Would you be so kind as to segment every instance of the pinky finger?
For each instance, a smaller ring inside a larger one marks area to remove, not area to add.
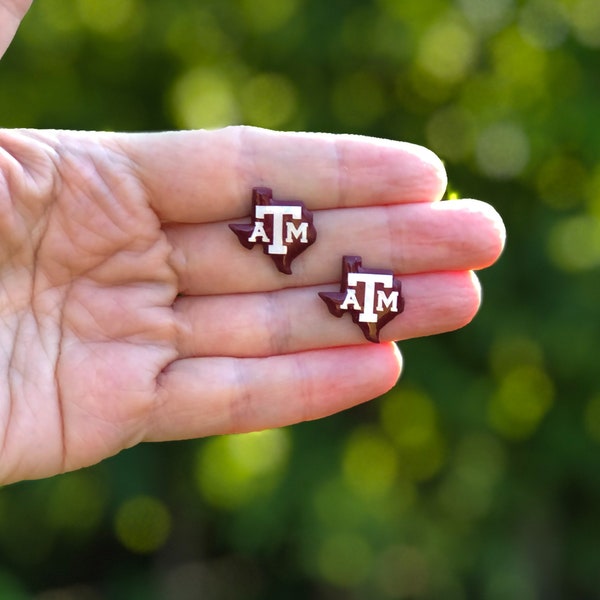
[[[147,424],[145,441],[162,441],[261,430],[324,417],[377,397],[392,388],[400,375],[402,363],[398,349],[392,342],[311,351],[265,358],[229,358],[221,357],[181,359],[171,364],[161,375],[158,382],[157,402]]]

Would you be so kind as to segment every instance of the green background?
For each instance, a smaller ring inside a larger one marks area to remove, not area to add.
[[[360,133],[410,141],[431,147],[445,160],[450,179],[449,198],[472,196],[492,203],[504,217],[508,231],[507,248],[499,263],[481,274],[485,301],[476,321],[460,332],[400,343],[407,364],[400,384],[385,397],[325,420],[262,433],[137,447],[90,469],[42,481],[14,485],[0,490],[0,599],[346,599],[600,599],[600,384],[599,380],[600,298],[600,2],[585,0],[37,0],[0,66],[0,125],[84,129],[156,130],[246,123],[270,128]]]

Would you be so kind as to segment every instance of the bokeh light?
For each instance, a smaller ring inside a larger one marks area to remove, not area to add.
[[[265,432],[135,447],[95,467],[39,482],[26,482],[0,489],[0,599],[65,600],[87,598],[309,598],[367,600],[485,599],[595,598],[600,588],[598,542],[600,535],[600,385],[598,378],[600,231],[600,122],[598,118],[598,63],[600,47],[600,1],[592,0],[354,0],[323,2],[303,0],[74,0],[36,0],[15,41],[0,64],[0,118],[3,126],[140,131],[216,127],[240,123],[270,128],[366,134],[424,144],[440,155],[449,173],[448,200],[472,195],[495,205],[508,225],[507,249],[497,265],[480,273],[484,304],[466,329],[425,339],[401,341],[405,370],[397,386],[382,398],[324,420]]]
[[[526,168],[530,155],[530,146],[528,138],[524,130],[519,124],[512,122],[498,122],[492,124],[479,133],[476,143],[476,148],[475,152],[479,169],[487,176],[498,179],[508,179],[518,176]]]
[[[402,476],[419,481],[428,479],[437,473],[444,461],[445,446],[442,434],[438,426],[438,417],[434,404],[424,392],[416,390],[404,389],[388,395],[381,404],[380,418],[383,430],[389,435],[399,454],[399,469]]]
[[[225,436],[212,438],[200,446],[196,462],[196,475],[199,488],[206,500],[212,505],[226,509],[234,509],[256,498],[269,493],[278,482],[288,461],[291,443],[288,432],[284,429],[276,429],[260,432]]]
[[[550,232],[549,239],[549,254],[554,263],[562,269],[568,272],[592,269],[600,265],[600,218],[591,215],[579,214],[564,219],[557,223]]]
[[[519,28],[525,39],[533,44],[542,48],[553,48],[562,44],[569,32],[569,27],[566,16],[565,6],[551,0],[529,0],[521,9],[519,16]]]
[[[132,28],[142,17],[144,5],[134,0],[105,0],[100,4],[93,0],[77,0],[75,4],[82,23],[87,27],[98,33],[114,35],[119,33],[130,34]]]
[[[581,43],[587,46],[594,48],[600,47],[600,7],[595,0],[577,0],[571,4],[570,9],[570,20],[576,36]]]
[[[201,128],[216,128],[233,124],[239,120],[239,108],[235,90],[237,83],[233,74],[227,70],[207,67],[195,67],[183,74],[174,84],[171,94],[171,103],[174,120],[180,128],[186,129]]]
[[[431,76],[445,83],[457,83],[463,80],[469,73],[474,65],[477,58],[477,40],[471,29],[453,13],[447,13],[431,26],[420,39],[416,61],[417,65]]]
[[[392,486],[397,475],[398,467],[398,460],[395,450],[390,441],[385,438],[378,429],[370,428],[368,429],[355,429],[348,440],[344,453],[343,468],[345,478],[349,486],[359,495],[372,496],[380,495],[388,491]]]
[[[515,0],[498,0],[491,2],[488,0],[458,0],[458,4],[466,17],[474,28],[479,32],[486,34],[491,34],[507,24],[513,15],[515,7]]]
[[[522,365],[514,368],[507,372],[502,378],[497,389],[490,400],[488,409],[490,423],[494,429],[507,438],[516,440],[528,437],[534,433],[551,406],[554,399],[554,385],[548,374],[541,369],[531,365]]]
[[[247,28],[254,32],[267,35],[281,27],[294,17],[299,8],[299,0],[236,0],[235,4],[241,15]]]
[[[168,509],[162,501],[155,497],[141,495],[131,498],[123,503],[119,508],[115,517],[115,532],[122,545],[130,551],[137,554],[146,554],[154,552],[161,548],[166,541],[171,529],[172,518]]]
[[[280,128],[291,121],[297,110],[297,94],[293,84],[288,78],[274,73],[261,73],[249,79],[242,87],[240,92],[241,98],[241,109],[245,117],[244,122],[249,125],[273,129]]]
[[[54,528],[62,534],[77,538],[92,535],[100,525],[102,518],[107,509],[108,496],[104,480],[87,471],[80,471],[65,475],[65,477],[58,479],[47,497],[47,509],[49,518]]]
[[[474,119],[470,112],[459,106],[454,105],[441,109],[433,114],[427,125],[426,133],[429,146],[444,159],[451,161],[462,161],[471,155],[474,146],[475,126]]]
[[[454,520],[461,522],[472,522],[485,517],[493,505],[498,488],[506,466],[506,454],[501,442],[488,434],[477,433],[465,436],[458,445],[450,462],[449,469],[445,472],[442,484],[439,491],[439,501],[444,511],[451,515]]]

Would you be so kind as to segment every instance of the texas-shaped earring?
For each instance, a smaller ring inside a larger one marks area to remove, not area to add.
[[[342,274],[339,292],[319,292],[319,296],[324,300],[331,314],[339,318],[347,312],[351,315],[352,319],[360,328],[367,340],[376,343],[380,342],[379,335],[382,328],[404,310],[404,299],[401,292],[401,283],[390,270],[370,269],[362,267],[362,258],[358,256],[342,256]]]
[[[271,257],[279,271],[286,274],[292,274],[291,265],[292,261],[316,241],[317,233],[313,222],[313,215],[301,201],[274,200],[272,190],[266,187],[255,187],[252,191],[252,205],[251,222],[247,224],[229,224],[230,229],[237,235],[240,242],[245,248],[252,249],[256,243],[263,245],[263,252]]]

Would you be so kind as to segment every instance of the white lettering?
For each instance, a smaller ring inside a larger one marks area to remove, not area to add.
[[[360,283],[364,283],[364,304],[363,311],[359,316],[359,322],[376,323],[379,318],[373,309],[375,304],[375,285],[380,283],[383,287],[388,289],[393,287],[393,275],[389,274],[365,273],[348,273],[348,286],[355,287]]]
[[[346,296],[343,303],[340,305],[340,309],[344,310],[348,310],[350,305],[352,305],[352,309],[357,310],[362,310],[357,298],[355,289],[349,288],[346,293]]]
[[[287,235],[286,236],[286,243],[292,243],[294,239],[300,238],[300,243],[308,243],[308,222],[301,222],[297,228],[293,222],[289,221],[286,224]]]
[[[269,242],[271,241],[268,236],[264,228],[264,223],[261,221],[255,221],[254,228],[252,233],[250,237],[248,238],[249,242],[256,242],[259,236],[263,242]]]
[[[300,220],[302,216],[302,206],[271,206],[257,205],[255,208],[255,218],[262,219],[267,215],[271,215],[273,220],[273,239],[267,250],[269,254],[283,255],[287,254],[287,248],[283,242],[283,216],[289,216],[293,219]]]
[[[398,299],[399,295],[398,291],[392,291],[388,296],[383,290],[377,290],[377,304],[376,311],[381,312],[387,308],[393,312],[398,312]]]

